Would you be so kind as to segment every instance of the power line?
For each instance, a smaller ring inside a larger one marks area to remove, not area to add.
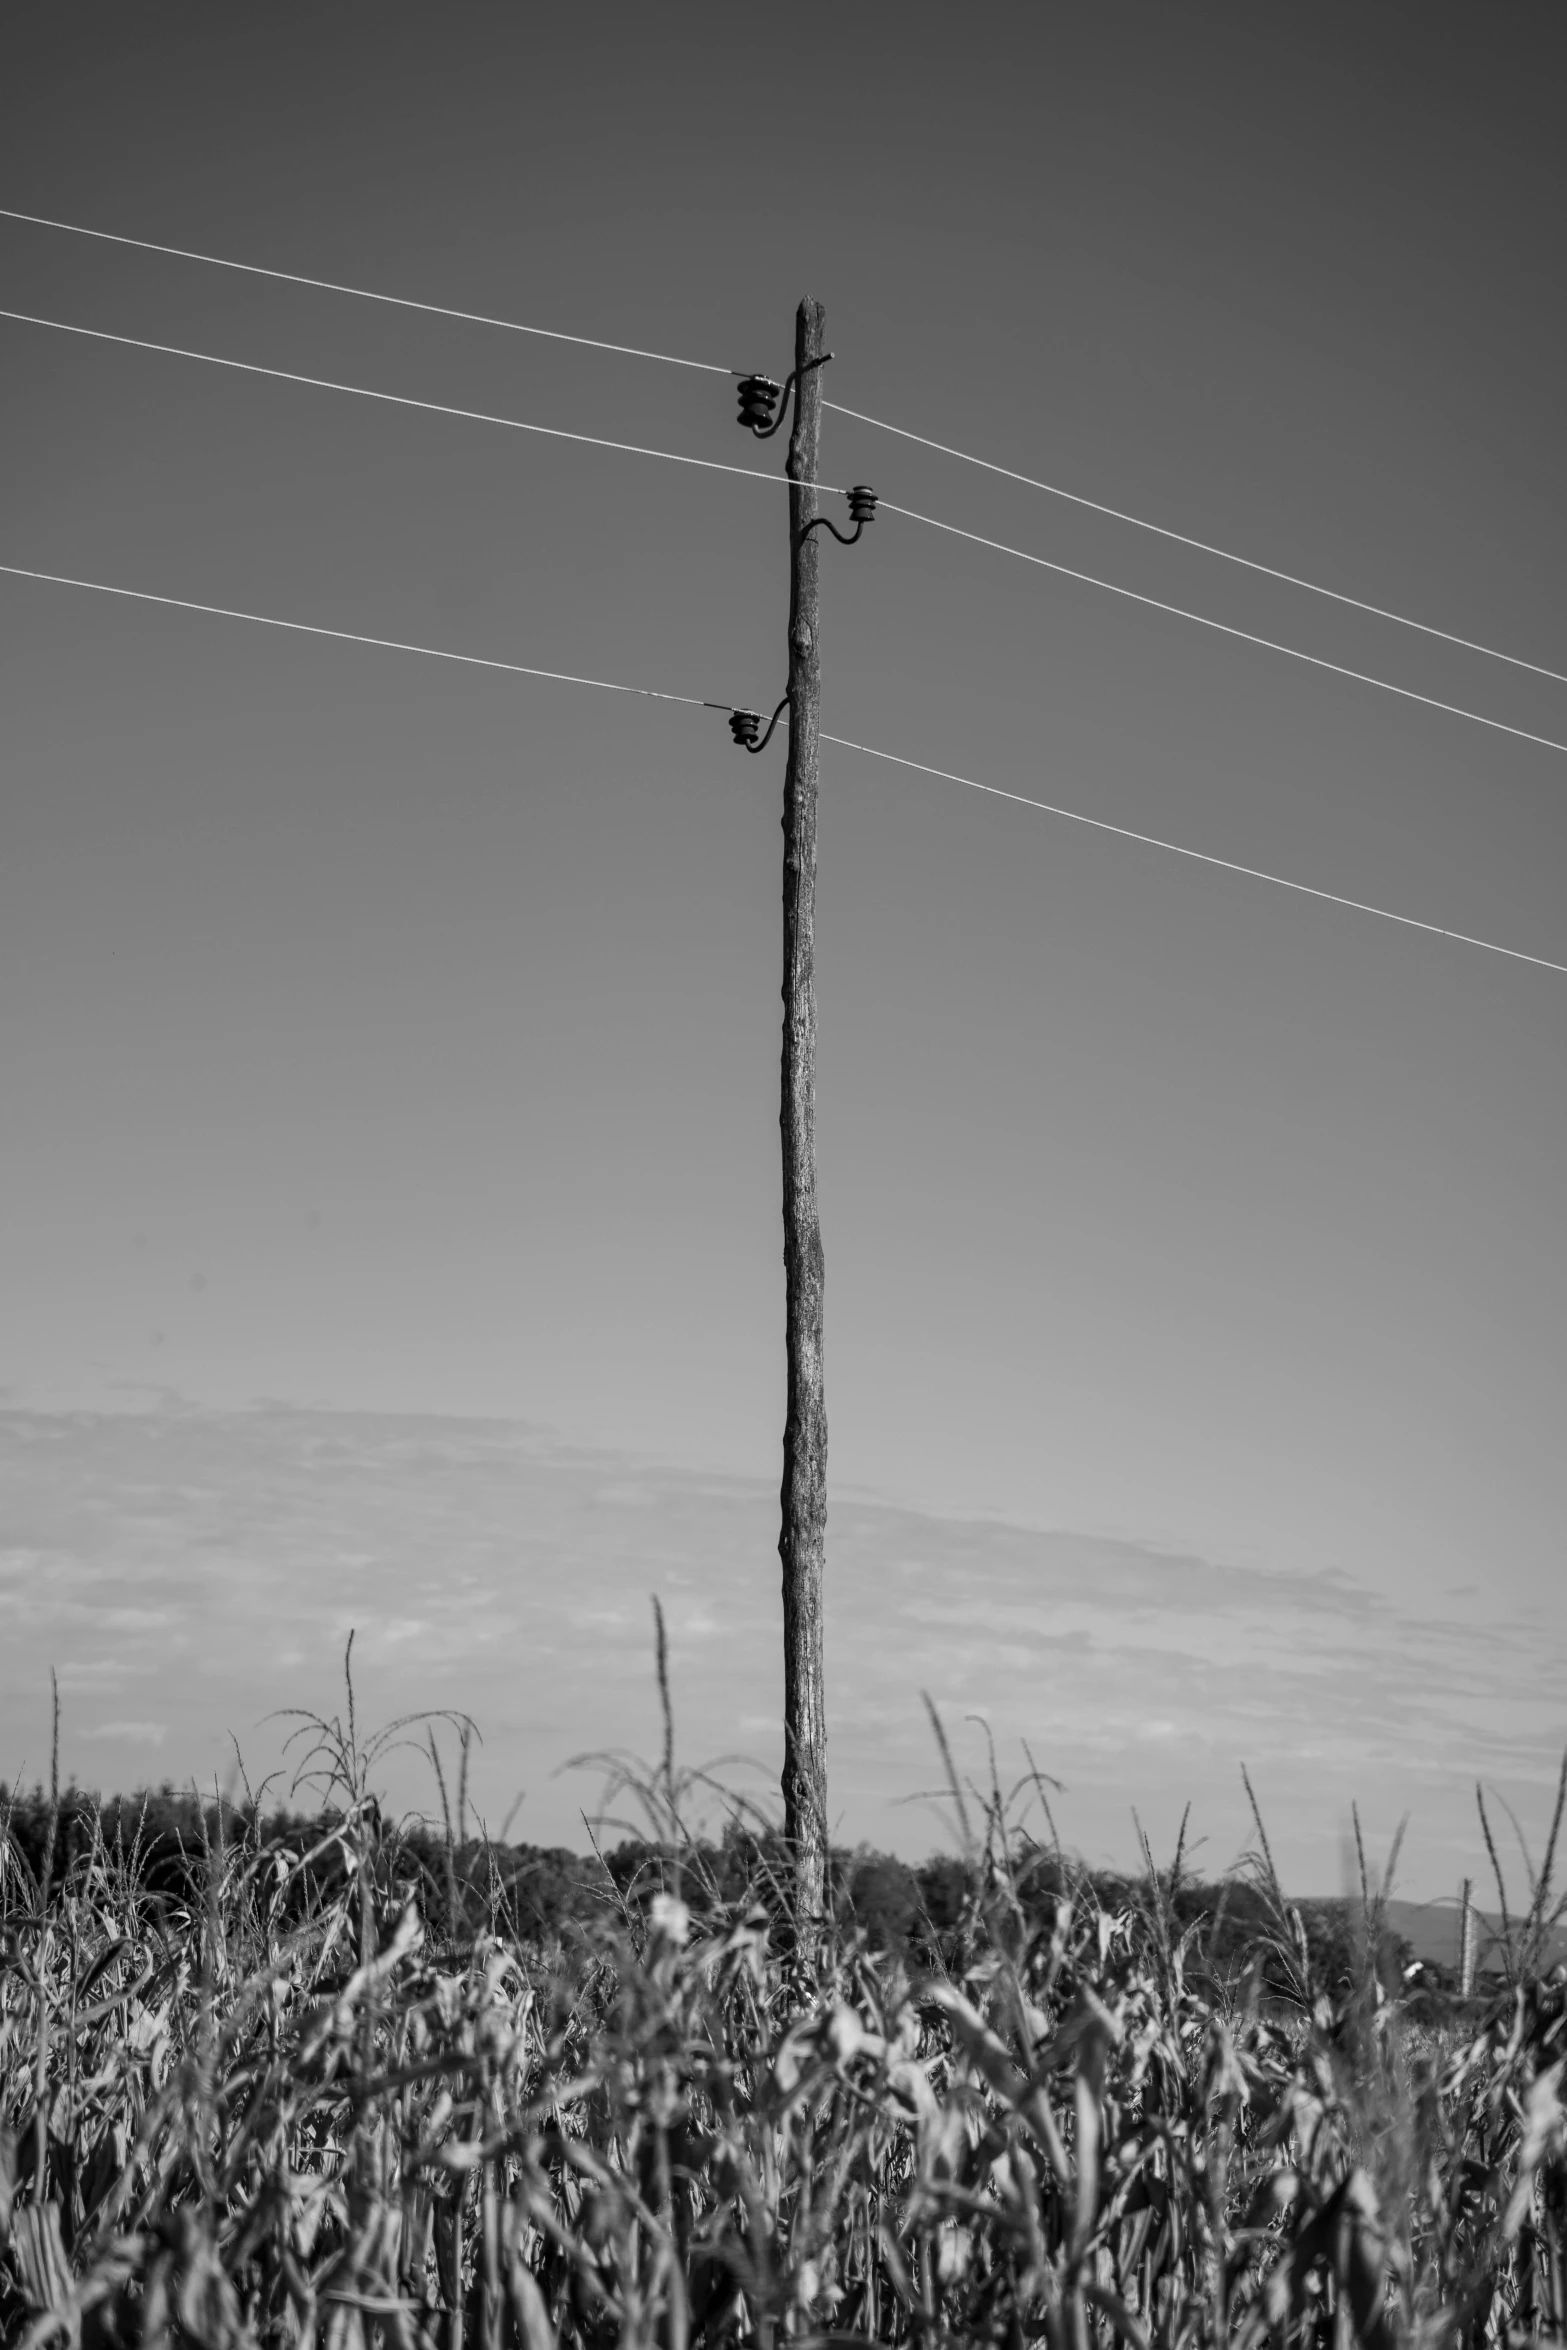
[[[299,372],[2,308],[0,318],[137,350],[199,362],[230,370],[452,418],[738,476],[774,485],[788,486],[781,475],[532,422]]]
[[[729,710],[732,705],[702,701],[700,697],[555,671],[516,662],[278,617],[95,580],[91,580],[0,562],[0,573],[28,580],[82,589],[115,597],[254,624],[278,630],[555,682],[560,682],[689,706]]]
[[[1567,755],[1567,744],[1311,653],[1086,572],[882,499],[879,508],[943,533],[1235,639],[1535,745]]]
[[[441,416],[669,462],[787,488],[786,477],[768,472],[387,391],[2,308],[0,318],[136,350],[140,350]],[[884,499],[879,508],[926,527],[1238,640],[1509,736],[1567,755],[1567,744],[1269,638]],[[823,483],[834,494],[847,494]]]
[[[829,400],[823,404],[835,413],[1130,526],[1353,609],[1565,685],[1567,674],[1309,579],[1044,480],[1029,475]]]
[[[731,377],[741,372],[710,363],[593,338],[292,272],[263,266],[36,215],[0,206],[1,218],[245,274],[453,320]]]
[[[823,732],[820,740],[990,796],[1089,827],[1129,841],[1405,927],[1487,951],[1520,962],[1567,975],[1567,964],[1524,952],[1233,861],[993,785],[913,759]]]
[[[820,740],[851,751],[1191,861],[1414,930],[1567,976],[1567,964],[1512,948],[1177,843],[854,740],[822,732]],[[476,668],[648,698],[682,706],[731,711],[734,705],[647,687],[554,671],[530,665],[314,624],[1,562],[0,574],[257,625],[281,631],[418,656]]]
[[[823,403],[835,413],[1069,503],[1350,608],[1565,685],[1567,674],[1350,594],[1172,528],[833,401]],[[733,377],[745,372],[690,358],[565,332],[510,319],[273,268],[0,206],[0,218],[240,273],[430,315],[610,353]]]

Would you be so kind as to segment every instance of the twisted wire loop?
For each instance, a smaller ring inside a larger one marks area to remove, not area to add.
[[[765,732],[761,731],[762,721],[759,713],[748,710],[733,710],[729,720],[732,735],[736,746],[754,754],[764,750],[788,704],[787,693],[779,703],[767,725]]]

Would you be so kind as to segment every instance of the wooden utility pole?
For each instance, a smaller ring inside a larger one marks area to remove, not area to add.
[[[827,1433],[823,1370],[824,1261],[818,1208],[814,1127],[815,1026],[814,943],[821,670],[818,622],[818,534],[808,529],[816,518],[824,312],[821,304],[806,298],[796,314],[794,427],[787,458],[791,567],[788,686],[789,730],[784,800],[783,941],[781,1112],[787,1375],[780,1539],[785,1655],[783,1799],[801,1924],[824,1915],[827,1859],[827,1802],[823,1635]]]
[[[1465,1877],[1462,1886],[1458,1976],[1460,1996],[1466,2000],[1472,1995],[1475,1966],[1475,1915],[1472,1903],[1472,1881]]]

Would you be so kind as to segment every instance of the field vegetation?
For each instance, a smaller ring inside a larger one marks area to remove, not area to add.
[[[1301,1914],[1279,1887],[1259,1817],[1255,1854],[1225,1885],[1195,1883],[1180,1858],[1126,1883],[1078,1867],[1053,1835],[1046,1782],[951,1788],[955,1853],[917,1872],[877,1855],[835,1855],[831,1919],[796,1918],[777,1835],[739,1805],[716,1841],[690,1832],[705,1791],[699,1774],[617,1768],[608,1811],[638,1822],[584,1862],[467,1833],[461,1789],[438,1829],[387,1820],[375,1792],[393,1733],[361,1738],[350,1693],[341,1718],[301,1721],[294,1811],[162,1797],[104,1804],[67,1794],[0,1798],[0,2338],[8,2345],[387,2345],[389,2350],[548,2350],[551,2345],[1049,2344],[1048,2348],[1560,2343],[1567,2328],[1567,1967],[1549,1962],[1555,1822],[1518,1914],[1506,1911],[1471,1999],[1390,1941],[1372,1881],[1353,1904]]]

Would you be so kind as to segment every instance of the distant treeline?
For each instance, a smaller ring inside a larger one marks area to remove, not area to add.
[[[655,1892],[677,1891],[698,1920],[774,1884],[780,1915],[787,1906],[788,1870],[781,1839],[733,1826],[717,1841],[699,1840],[677,1849],[632,1837],[587,1858],[567,1848],[453,1837],[423,1819],[376,1820],[374,1842],[383,1892],[404,1884],[434,1931],[460,1940],[491,1919],[524,1941],[551,1942],[613,1914],[639,1913]],[[310,1862],[299,1878],[299,1899],[331,1895],[347,1871],[341,1815],[208,1802],[171,1786],[102,1798],[71,1787],[54,1807],[42,1789],[12,1793],[0,1782],[0,1881],[14,1859],[57,1894],[95,1851],[132,1871],[142,1888],[181,1908],[201,1898],[212,1856],[241,1845],[269,1848]],[[978,1866],[960,1853],[939,1853],[918,1864],[862,1846],[832,1852],[833,1909],[878,1951],[906,1957],[913,1966],[954,1966],[985,1902]],[[1274,1922],[1263,1890],[1243,1874],[1216,1883],[1184,1878],[1160,1883],[1173,1936],[1200,1924],[1204,1971],[1238,1977],[1266,1947]],[[1350,1980],[1357,1971],[1364,1928],[1349,1903],[1301,1903],[1294,1913],[1319,1980]],[[1066,1880],[1060,1859],[1040,1848],[1019,1883],[1031,1927],[1049,1930]],[[1411,1946],[1385,1928],[1378,1939],[1377,1968],[1390,1988],[1451,1990],[1449,1970],[1427,1961],[1410,1982]],[[1147,1897],[1137,1880],[1071,1866],[1071,1876],[1091,1883],[1103,1909],[1114,1912]]]

